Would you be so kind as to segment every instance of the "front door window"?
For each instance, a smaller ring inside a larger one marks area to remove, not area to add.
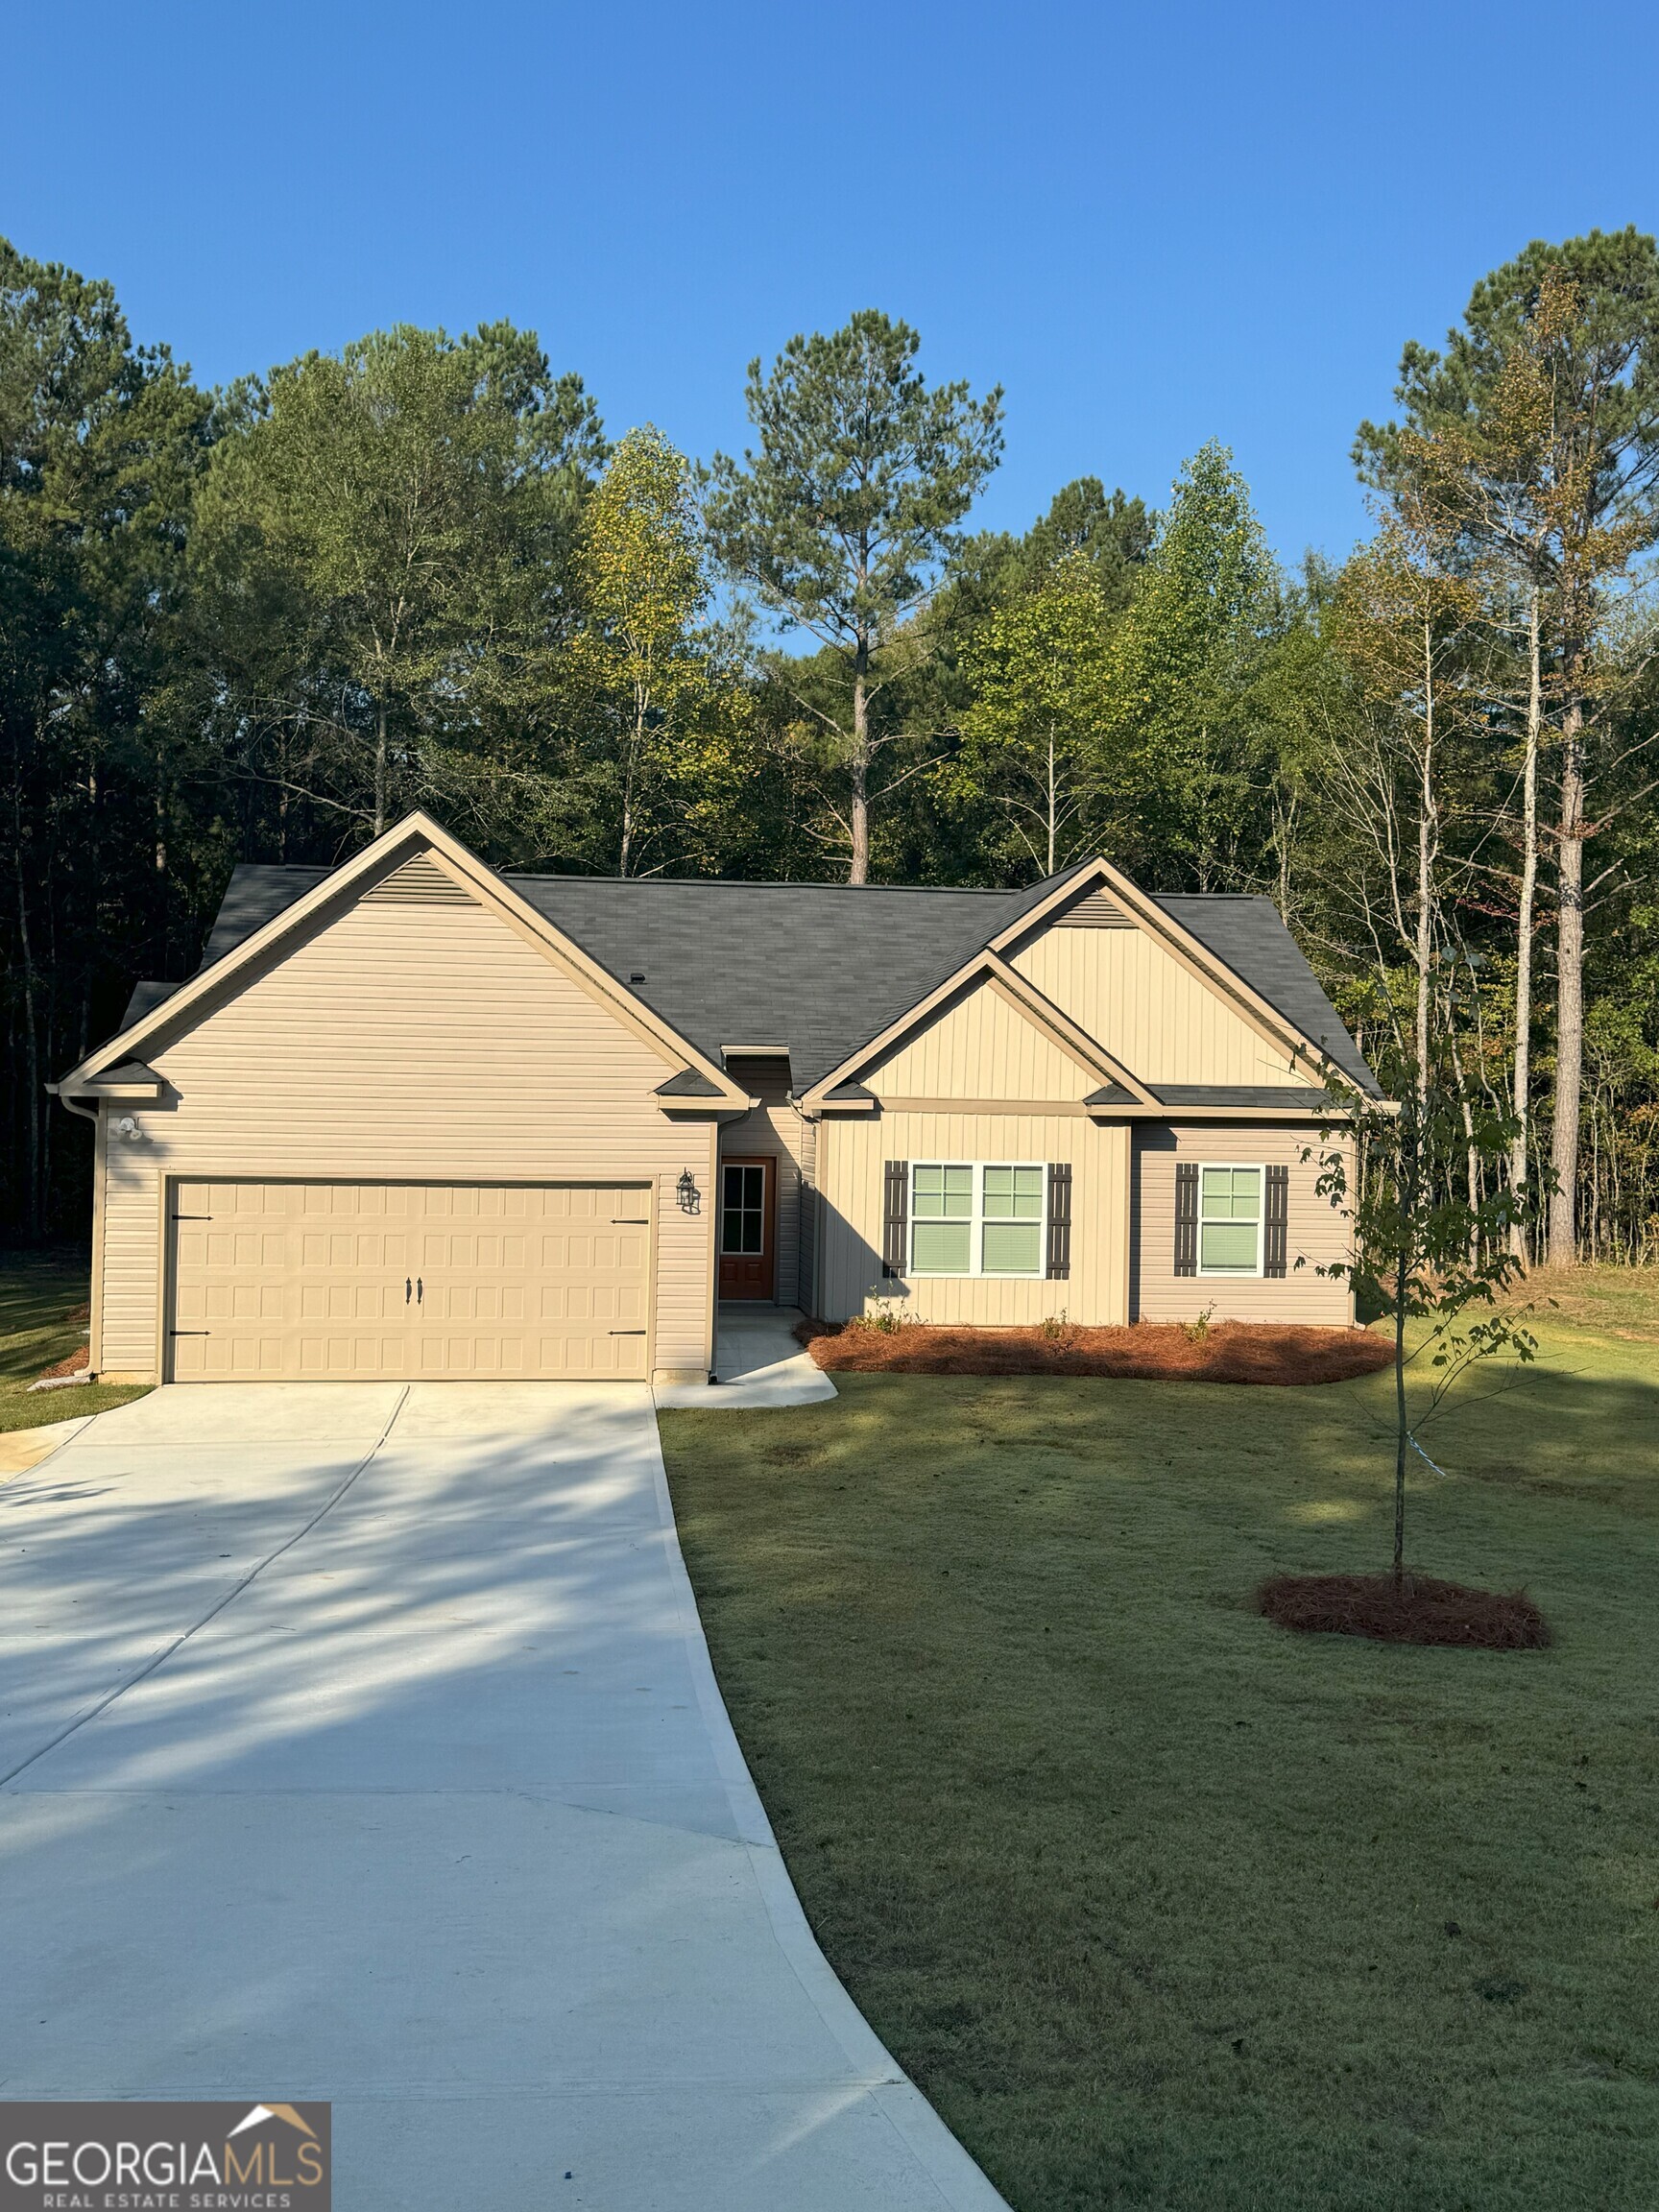
[[[772,1250],[775,1162],[763,1160],[723,1162],[719,1173],[719,1294],[722,1298],[770,1300],[775,1294],[775,1263]]]
[[[765,1170],[761,1165],[727,1165],[723,1169],[722,1234],[722,1253],[728,1256],[759,1256],[764,1243],[765,1197]]]

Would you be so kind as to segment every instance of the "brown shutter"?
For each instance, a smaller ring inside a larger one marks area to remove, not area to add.
[[[905,1273],[907,1256],[908,1200],[908,1162],[887,1161],[884,1172],[883,1273],[886,1278],[898,1278]]]
[[[1195,1162],[1178,1162],[1175,1172],[1174,1274],[1178,1277],[1196,1276],[1198,1264],[1199,1168]]]
[[[1287,1217],[1288,1169],[1286,1165],[1266,1166],[1263,1251],[1263,1274],[1269,1278],[1286,1278],[1287,1271]]]
[[[1070,1276],[1071,1218],[1072,1167],[1070,1163],[1052,1163],[1047,1169],[1048,1202],[1046,1277],[1051,1280],[1068,1280]]]

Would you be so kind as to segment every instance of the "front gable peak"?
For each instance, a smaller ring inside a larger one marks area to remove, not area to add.
[[[110,1068],[184,1035],[243,991],[284,953],[359,906],[473,906],[494,915],[579,985],[674,1070],[686,1070],[709,1086],[703,1094],[711,1110],[746,1111],[750,1097],[729,1075],[522,898],[517,890],[432,818],[417,810],[331,872],[82,1062],[56,1087],[60,1094],[81,1095]]]

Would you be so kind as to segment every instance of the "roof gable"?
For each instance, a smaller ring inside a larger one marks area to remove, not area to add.
[[[988,965],[968,988],[951,995],[928,1019],[910,1028],[889,1052],[873,1060],[864,1074],[864,1085],[880,1101],[902,1096],[939,1098],[1080,1101],[1100,1087],[1100,1073],[1064,1033],[1039,1015],[1031,1000],[1010,990]]]
[[[994,941],[995,948],[1013,960],[1052,928],[1134,926],[1229,1009],[1232,1015],[1308,1081],[1321,1081],[1328,1066],[1364,1089],[1375,1091],[1375,1079],[1271,902],[1248,895],[1148,895],[1106,860],[1096,858],[1048,892]]]
[[[850,1083],[872,1046],[969,971],[989,947],[1017,963],[1020,946],[1044,928],[1148,929],[1286,1056],[1300,1049],[1315,1071],[1321,1051],[1352,1081],[1374,1090],[1374,1079],[1270,902],[1258,898],[1146,895],[1104,862],[1088,863],[1021,891],[493,874],[422,817],[412,817],[432,850],[452,852],[526,923],[546,927],[614,997],[674,1038],[682,1066],[723,1071],[723,1048],[734,1040],[765,1039],[786,1047],[795,1094],[818,1094]],[[278,920],[364,865],[365,854],[339,869],[246,865],[235,869],[203,956],[203,973],[216,970]],[[128,1054],[144,1015],[176,1007],[201,977],[182,985],[139,985],[115,1047]]]
[[[569,940],[505,882],[430,818],[416,812],[338,869],[315,873],[314,879],[265,915],[214,957],[212,939],[199,973],[88,1056],[56,1087],[61,1093],[91,1082],[118,1061],[136,1058],[197,1026],[282,955],[285,946],[300,943],[361,902],[457,903],[483,906],[562,969],[655,1051],[673,1070],[695,1074],[709,1089],[699,1093],[713,1107],[748,1109],[749,1095],[702,1051],[627,992],[582,947]]]

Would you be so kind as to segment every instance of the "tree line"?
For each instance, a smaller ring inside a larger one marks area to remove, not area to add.
[[[420,803],[498,865],[559,871],[1017,885],[1102,852],[1151,888],[1268,894],[1389,1082],[1451,1085],[1469,1141],[1440,1144],[1432,1176],[1478,1211],[1499,1181],[1534,1198],[1523,1258],[1659,1257],[1659,814],[1651,553],[1659,538],[1659,251],[1630,230],[1531,247],[1481,280],[1443,347],[1406,346],[1392,419],[1356,433],[1374,528],[1346,562],[1276,563],[1229,451],[1214,442],[1192,455],[1160,507],[1091,475],[1064,486],[1023,535],[973,528],[974,508],[1002,453],[1002,394],[926,379],[915,331],[872,310],[748,369],[749,449],[698,463],[647,424],[612,441],[583,382],[506,322],[456,336],[403,325],[208,392],[163,348],[135,345],[110,285],[0,247],[0,721],[10,880],[1,909],[10,1066],[0,1199],[12,1237],[67,1232],[85,1210],[86,1134],[54,1111],[42,1086],[113,1027],[134,979],[188,974],[235,860],[335,861]],[[1475,1137],[1503,1112],[1507,1155]]]

